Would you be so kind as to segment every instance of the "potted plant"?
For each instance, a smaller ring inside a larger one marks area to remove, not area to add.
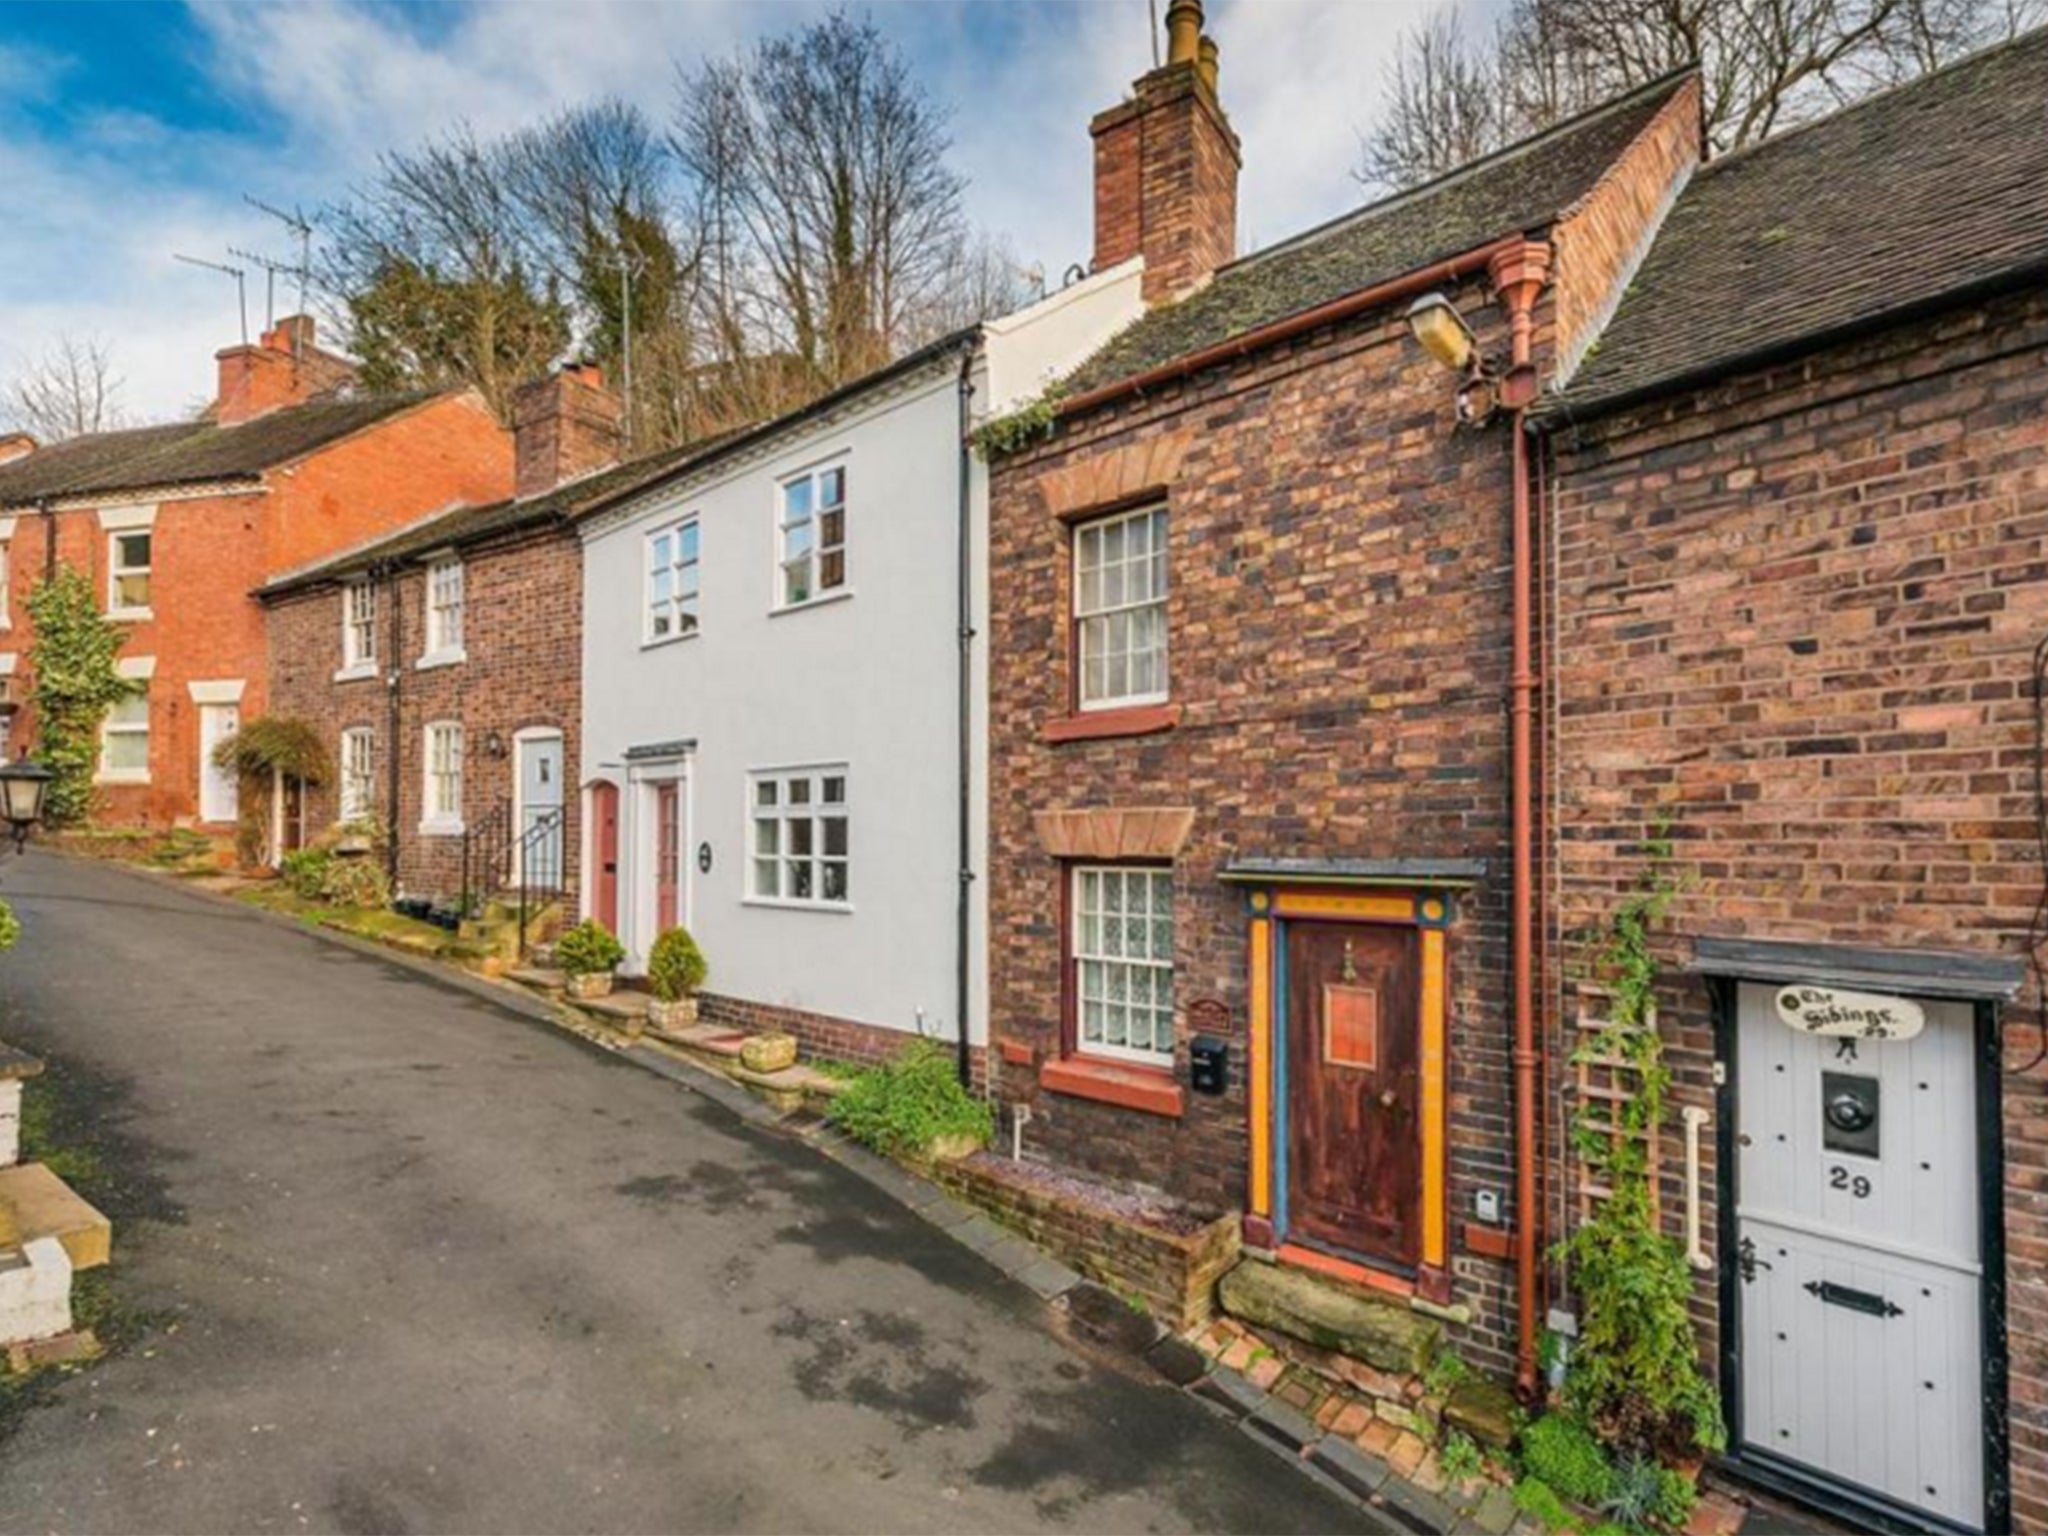
[[[708,975],[708,965],[690,933],[679,925],[660,933],[649,954],[647,979],[652,998],[648,1010],[648,1023],[657,1030],[675,1029],[694,1023],[697,1017],[697,992]]]
[[[568,996],[586,1000],[607,996],[612,989],[614,969],[625,957],[623,946],[605,926],[594,919],[587,919],[560,935],[554,947],[555,964],[565,974]]]

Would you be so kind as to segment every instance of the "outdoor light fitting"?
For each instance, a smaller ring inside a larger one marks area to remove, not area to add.
[[[1469,371],[1477,359],[1477,349],[1472,331],[1454,305],[1440,292],[1432,292],[1416,300],[1407,311],[1406,319],[1412,334],[1430,356],[1446,367],[1459,372]]]
[[[30,831],[42,819],[46,790],[53,773],[39,764],[26,759],[0,764],[0,818],[4,818],[17,852],[23,849]]]

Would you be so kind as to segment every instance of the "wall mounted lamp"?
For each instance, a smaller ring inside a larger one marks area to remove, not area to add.
[[[1407,310],[1406,319],[1412,335],[1428,355],[1445,367],[1466,375],[1456,392],[1458,419],[1462,425],[1481,426],[1492,418],[1498,403],[1497,378],[1482,358],[1472,330],[1453,303],[1442,292],[1432,292],[1417,299]]]

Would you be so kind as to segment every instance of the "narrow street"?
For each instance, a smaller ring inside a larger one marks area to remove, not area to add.
[[[1363,1517],[1184,1396],[1077,1355],[1050,1334],[1039,1302],[867,1185],[793,1141],[746,1126],[713,1103],[416,972],[140,876],[31,853],[0,871],[26,935],[0,965],[0,1033],[101,1088],[130,1178],[160,1182],[163,1219],[116,1224],[115,1279],[125,1301],[160,1319],[139,1344],[67,1384],[0,1446],[0,1527],[10,1531],[1249,1531],[1357,1530]]]

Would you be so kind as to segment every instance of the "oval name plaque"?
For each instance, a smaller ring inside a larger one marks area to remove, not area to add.
[[[1909,999],[1806,984],[1779,987],[1775,1000],[1778,1016],[1788,1027],[1806,1034],[1876,1040],[1908,1040],[1923,1032],[1926,1017],[1921,1005]]]

